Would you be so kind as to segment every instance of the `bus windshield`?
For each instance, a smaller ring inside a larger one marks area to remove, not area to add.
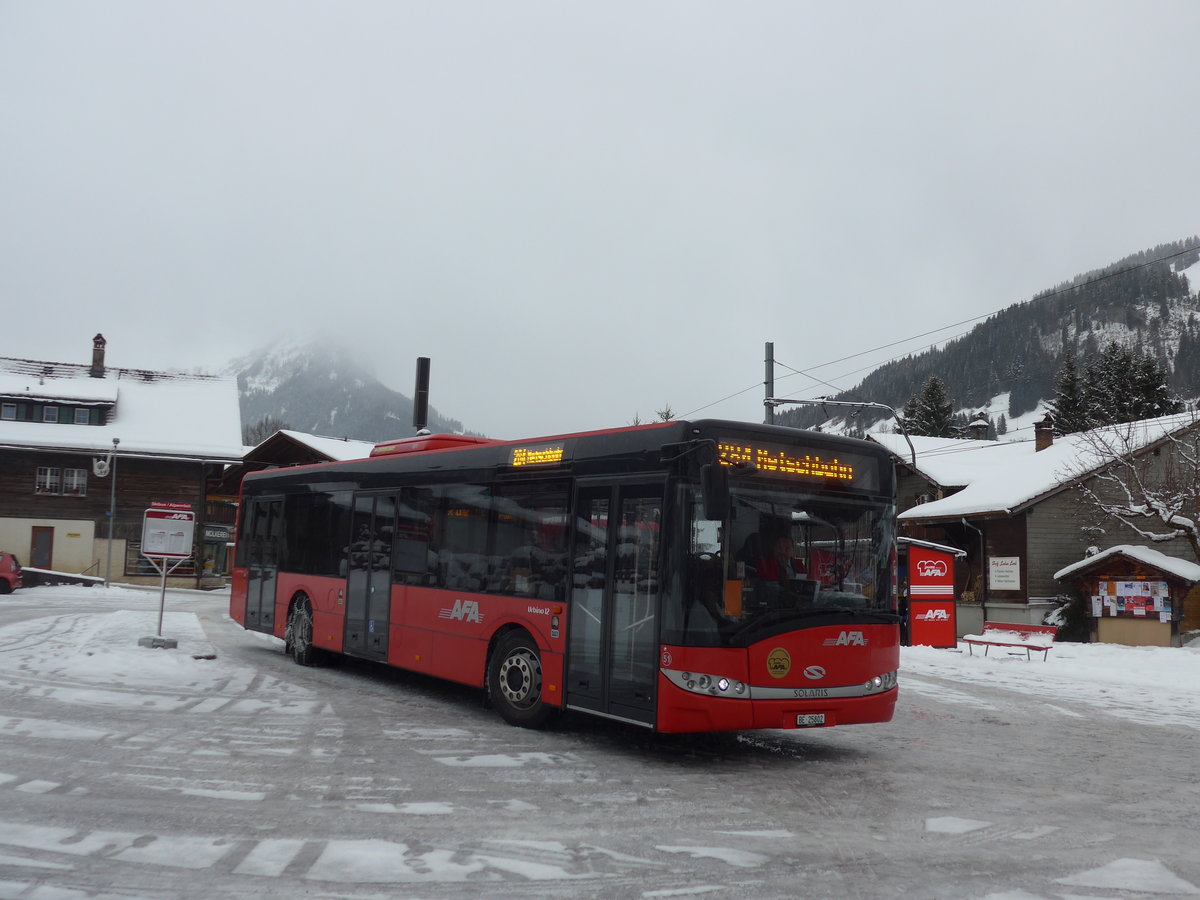
[[[683,487],[686,561],[672,591],[664,599],[664,640],[682,645],[705,646],[743,646],[792,629],[843,622],[895,622],[892,588],[893,516],[888,503],[851,496],[799,492],[769,485],[743,484],[732,487],[729,516],[722,521],[706,519],[699,489]]]

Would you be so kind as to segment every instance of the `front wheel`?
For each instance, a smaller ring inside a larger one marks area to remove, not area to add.
[[[496,647],[489,664],[488,681],[488,695],[503,718],[511,724],[531,728],[542,727],[557,711],[542,700],[542,667],[536,643],[526,632],[514,631],[503,637]]]
[[[312,644],[313,628],[313,618],[310,604],[307,596],[300,596],[294,604],[289,614],[285,634],[285,652],[289,653],[297,664],[304,666],[313,666],[316,662],[317,649]]]

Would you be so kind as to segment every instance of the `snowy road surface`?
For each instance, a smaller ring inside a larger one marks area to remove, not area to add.
[[[892,724],[813,731],[663,738],[603,723],[571,718],[544,733],[515,729],[481,706],[480,692],[364,664],[302,670],[283,656],[280,641],[241,631],[226,615],[227,594],[169,593],[163,634],[180,640],[179,651],[138,648],[136,639],[156,631],[158,595],[129,589],[35,588],[0,598],[0,899],[193,898],[697,897],[922,898],[1006,900],[1187,897],[1199,895],[1200,652],[1061,645],[1044,661],[906,648],[900,702]]]

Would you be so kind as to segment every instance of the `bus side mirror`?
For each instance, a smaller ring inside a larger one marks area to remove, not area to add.
[[[701,482],[703,497],[704,515],[707,520],[723,521],[729,516],[730,506],[728,468],[719,463],[714,463],[701,466]]]

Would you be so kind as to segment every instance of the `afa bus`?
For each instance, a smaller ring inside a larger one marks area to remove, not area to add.
[[[566,709],[671,733],[815,727],[890,721],[896,703],[900,637],[895,592],[894,474],[889,455],[873,443],[783,427],[705,420],[670,422],[513,442],[431,434],[378,444],[367,459],[252,472],[243,481],[230,614],[247,629],[279,636],[297,663],[308,666],[329,654],[344,654],[483,688],[491,705],[510,723],[534,728]]]

